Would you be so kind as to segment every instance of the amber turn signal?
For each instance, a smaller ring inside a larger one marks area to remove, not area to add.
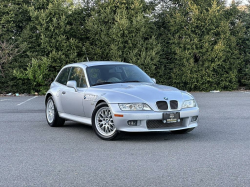
[[[115,117],[123,117],[123,115],[119,114],[114,114]]]

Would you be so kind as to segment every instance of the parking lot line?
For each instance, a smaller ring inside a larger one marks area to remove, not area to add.
[[[36,98],[37,97],[39,96],[35,96],[21,103],[17,104],[17,106],[19,106],[31,100]]]
[[[240,92],[249,94],[250,92],[248,91],[240,91]]]
[[[10,99],[4,99],[0,100],[0,102],[8,100],[12,100]]]

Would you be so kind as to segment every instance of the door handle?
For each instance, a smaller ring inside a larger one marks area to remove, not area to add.
[[[64,91],[62,91],[62,94],[66,94],[66,92]]]

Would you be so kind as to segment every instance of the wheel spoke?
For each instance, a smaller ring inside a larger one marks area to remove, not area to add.
[[[105,111],[104,109],[102,112],[103,116],[103,118],[106,118]]]
[[[109,132],[112,132],[112,130],[110,126],[108,126]]]
[[[104,129],[104,125],[99,125],[99,126],[103,131]]]
[[[103,118],[104,118],[104,115],[102,110],[99,115],[100,116]]]
[[[104,121],[103,118],[98,118],[98,122],[100,122],[100,123]]]
[[[106,119],[108,116],[108,110],[105,110]]]
[[[53,109],[53,104],[51,100],[50,103],[49,108],[52,109]]]
[[[106,119],[106,116],[107,118],[106,110],[104,110],[103,113]]]
[[[101,121],[98,123],[104,125],[105,122],[103,121]]]

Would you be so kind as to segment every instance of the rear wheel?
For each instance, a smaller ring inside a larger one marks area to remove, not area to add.
[[[192,131],[193,129],[194,131],[194,128],[191,128],[182,130],[171,131],[171,133],[178,134],[184,134]]]
[[[98,137],[105,140],[112,140],[116,138],[119,133],[116,128],[113,119],[112,114],[110,109],[106,103],[100,103],[95,109],[93,113],[92,122],[93,128]]]
[[[65,122],[65,119],[61,118],[60,117],[59,115],[53,99],[51,95],[47,100],[46,103],[46,117],[48,124],[52,127],[56,127],[63,126]]]

